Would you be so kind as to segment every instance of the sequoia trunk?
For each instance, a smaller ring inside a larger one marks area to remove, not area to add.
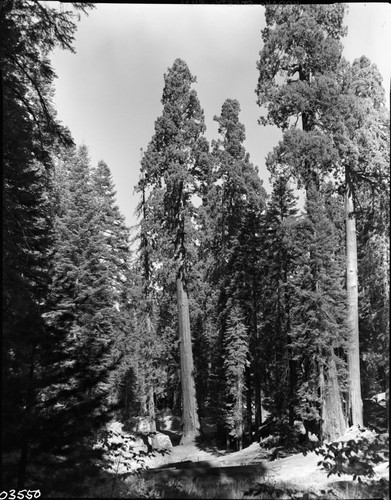
[[[187,444],[193,442],[200,432],[200,427],[197,409],[192,349],[190,325],[189,306],[187,293],[183,285],[182,277],[179,275],[176,282],[177,286],[177,295],[179,328],[180,352],[182,403],[183,435],[180,444]]]
[[[345,200],[346,234],[347,296],[347,320],[349,331],[348,366],[349,380],[349,412],[348,417],[352,425],[358,425],[363,426],[363,405],[361,395],[360,362],[359,351],[358,301],[357,255],[356,228],[352,191],[349,180],[348,171],[346,174],[346,196]]]

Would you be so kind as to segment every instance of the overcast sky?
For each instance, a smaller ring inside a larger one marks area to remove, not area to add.
[[[97,4],[96,8],[79,22],[75,40],[76,54],[58,50],[53,53],[52,63],[58,77],[55,82],[55,103],[59,118],[70,130],[77,145],[84,144],[88,147],[93,167],[102,158],[111,169],[116,187],[118,204],[129,226],[137,223],[134,213],[138,200],[134,194],[134,187],[138,182],[141,153],[140,148],[145,150],[154,132],[154,122],[162,111],[161,99],[164,81],[162,76],[177,58],[184,59],[198,82],[194,85],[205,114],[208,140],[218,139],[217,125],[212,116],[220,114],[221,107],[226,98],[238,99],[241,107],[240,119],[246,128],[246,148],[253,163],[257,165],[266,190],[270,193],[269,175],[265,167],[265,157],[279,141],[280,133],[276,128],[257,125],[260,110],[256,103],[255,89],[257,82],[256,60],[262,47],[261,30],[265,25],[264,7],[257,5],[217,5]],[[391,67],[391,5],[383,3],[351,4],[345,20],[349,35],[343,40],[345,57],[351,61],[364,54],[376,63],[383,77],[389,106]]]

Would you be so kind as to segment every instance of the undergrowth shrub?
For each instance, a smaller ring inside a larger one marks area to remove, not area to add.
[[[374,467],[378,464],[389,460],[389,436],[386,434],[374,434],[373,437],[369,437],[360,436],[355,439],[351,439],[345,442],[342,441],[329,443],[315,449],[315,453],[324,457],[318,464],[324,468],[328,473],[327,475],[335,474],[339,476],[346,474],[352,475],[354,480],[361,482],[363,478],[371,478],[375,476]]]
[[[343,474],[351,475],[354,481],[356,480],[369,488],[372,494],[376,492],[376,497],[385,498],[389,498],[389,481],[383,478],[376,478],[374,467],[379,464],[389,460],[389,438],[388,434],[382,434],[374,433],[369,437],[361,436],[344,442],[340,441],[329,443],[315,449],[315,453],[323,457],[317,464],[327,471],[327,476],[334,474],[340,477]],[[363,433],[366,429],[360,429]]]

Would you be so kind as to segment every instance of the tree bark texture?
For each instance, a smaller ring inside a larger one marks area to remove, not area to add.
[[[177,295],[179,328],[180,352],[182,404],[183,434],[180,444],[187,444],[193,442],[200,433],[200,427],[197,409],[196,395],[194,377],[194,370],[191,338],[189,308],[188,297],[183,285],[182,277],[179,275],[176,282],[177,286]]]
[[[345,205],[346,227],[346,255],[347,277],[347,320],[349,331],[348,363],[349,383],[349,412],[348,417],[352,425],[358,425],[363,426],[363,405],[361,395],[360,361],[359,352],[359,328],[358,303],[357,253],[356,228],[352,191],[347,173]]]
[[[346,429],[346,423],[344,417],[340,388],[335,360],[331,356],[326,373],[326,380],[324,380],[323,373],[323,368],[321,373],[322,383],[322,421],[322,439],[326,441],[333,441],[343,435]]]

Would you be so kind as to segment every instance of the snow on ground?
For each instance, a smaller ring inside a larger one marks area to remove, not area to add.
[[[158,453],[153,457],[145,458],[143,465],[149,469],[153,469],[168,465],[180,462],[194,462],[190,466],[196,469],[200,461],[199,468],[222,468],[239,467],[236,470],[239,475],[247,473],[246,466],[257,474],[259,464],[259,478],[254,477],[255,481],[263,482],[267,480],[289,488],[321,490],[332,487],[333,483],[343,481],[352,482],[352,476],[348,475],[326,477],[328,473],[316,464],[323,458],[313,452],[307,453],[305,457],[302,453],[271,461],[267,460],[265,452],[257,442],[239,451],[230,453],[223,450],[217,450],[210,446],[182,445],[175,446],[162,455]],[[135,448],[146,451],[146,447],[140,439],[130,441],[130,435],[122,430],[122,425],[114,422],[109,427],[113,434],[110,440],[114,443],[120,442],[125,439],[125,444],[129,444],[119,455],[109,453],[112,462],[111,469],[116,472],[123,473],[140,466],[142,464],[136,464],[132,458]],[[343,442],[360,437],[370,439],[376,434],[372,431],[367,429],[363,431],[353,426],[338,440]],[[389,472],[388,461],[375,466],[376,477],[388,478]],[[171,431],[169,434],[178,438],[180,434]]]
[[[285,484],[298,489],[312,488],[316,490],[326,489],[336,482],[345,481],[352,482],[352,476],[346,475],[327,477],[327,472],[316,464],[323,458],[313,452],[308,452],[305,457],[302,453],[271,461],[265,460],[263,451],[257,442],[238,452],[228,453],[203,450],[195,445],[174,446],[170,454],[163,457],[158,456],[145,462],[149,468],[155,468],[172,463],[188,461],[196,462],[207,461],[211,467],[225,467],[262,464],[266,469],[266,473],[260,472],[260,480],[268,479],[281,485]],[[368,429],[363,432],[356,428],[350,428],[339,441],[345,441],[359,437],[369,438],[375,434]],[[384,462],[375,467],[376,477],[388,478],[389,473],[388,462]]]

